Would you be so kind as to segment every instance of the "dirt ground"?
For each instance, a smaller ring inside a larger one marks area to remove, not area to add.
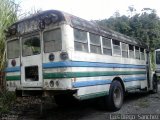
[[[9,120],[61,120],[109,120],[107,119],[115,120],[119,120],[124,119],[122,120],[127,120],[131,119],[136,120],[148,119],[149,120],[151,119],[160,120],[160,84],[159,87],[159,91],[157,94],[143,93],[136,92],[128,94],[125,98],[123,107],[118,111],[116,112],[112,112],[100,109],[100,108],[96,106],[93,102],[87,101],[83,101],[78,103],[78,104],[71,107],[58,107],[54,102],[50,102],[52,101],[48,99],[44,106],[42,107],[40,99],[30,98],[18,98],[16,104],[12,106],[11,114],[7,115],[3,115],[3,118],[12,118]]]

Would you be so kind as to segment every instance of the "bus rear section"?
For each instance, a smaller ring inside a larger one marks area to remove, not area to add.
[[[67,34],[69,26],[65,23],[65,19],[61,12],[52,10],[50,11],[43,12],[36,16],[32,16],[32,17],[21,20],[11,26],[8,30],[6,43],[7,53],[7,59],[8,63],[6,69],[6,84],[9,91],[16,91],[17,95],[25,96],[34,95],[39,95],[44,96],[49,94],[55,92],[54,94],[61,92],[68,91],[73,91],[71,85],[71,79],[66,78],[63,72],[67,72],[68,69],[64,68],[61,66],[54,68],[58,64],[54,63],[63,61],[67,59],[68,60],[67,52],[68,46],[66,42],[65,43],[66,39],[70,39]]]

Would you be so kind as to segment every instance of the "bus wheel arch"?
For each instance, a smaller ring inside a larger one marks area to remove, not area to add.
[[[115,77],[112,81],[112,82],[115,81],[119,81],[121,83],[123,90],[124,94],[126,90],[125,87],[123,80],[119,77]]]
[[[108,97],[107,95],[106,98],[106,103],[107,101],[106,105],[107,105],[106,107],[110,110],[115,111],[119,110],[122,106],[124,98],[124,90],[125,92],[124,87],[124,85],[121,78],[117,77],[115,77],[112,82],[110,86],[109,93]]]

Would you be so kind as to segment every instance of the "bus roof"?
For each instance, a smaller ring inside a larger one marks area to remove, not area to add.
[[[67,13],[61,11],[55,10],[46,10],[48,11],[43,11],[18,21],[12,25],[9,29],[11,28],[15,28],[13,26],[17,26],[16,28],[18,29],[23,28],[19,25],[24,23],[26,23],[25,22],[34,20],[38,21],[42,20],[47,16],[52,15],[57,18],[55,19],[57,20],[56,23],[64,23],[68,24],[74,28],[80,29],[86,31],[93,33],[109,38],[116,40],[118,40],[122,42],[137,46],[144,47],[142,48],[147,48],[147,45],[146,45],[140,41],[127,36],[112,30],[108,28],[104,28],[100,26],[95,22],[91,21],[88,21],[83,19]],[[20,30],[16,30],[20,32],[22,31]]]

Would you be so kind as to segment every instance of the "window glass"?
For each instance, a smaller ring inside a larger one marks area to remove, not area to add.
[[[113,40],[113,54],[116,55],[121,55],[120,44],[120,42],[116,40]]]
[[[135,49],[135,57],[136,59],[140,59],[140,54],[139,47],[136,46]]]
[[[90,50],[91,48],[91,53],[95,53],[100,54],[101,52],[101,48],[97,46],[91,45]]]
[[[134,46],[133,45],[129,45],[129,56],[130,58],[134,58]]]
[[[55,29],[53,30],[44,32],[43,36],[44,44],[44,52],[51,52],[60,51],[62,49],[61,30],[59,29]]]
[[[75,42],[75,50],[77,51],[81,51],[88,52],[88,44],[83,43]]]
[[[77,41],[87,43],[87,32],[77,29],[74,29],[74,40]]]
[[[88,52],[88,45],[87,32],[77,29],[74,29],[74,47],[76,51],[79,51]]]
[[[128,56],[128,44],[122,43],[122,57],[123,57],[127,58]]]
[[[101,52],[101,46],[100,41],[100,37],[101,36],[97,35],[90,33],[90,49],[91,53],[95,53],[100,54]]]
[[[160,64],[160,51],[156,51],[156,64]]]
[[[14,40],[7,42],[7,55],[8,59],[12,59],[10,58],[14,59],[12,58],[18,58],[20,55],[20,47],[19,40],[17,39],[15,40]]]
[[[38,35],[35,35],[33,36],[22,38],[22,55],[24,56],[28,56],[33,55],[40,54],[41,50],[40,43],[40,39]]]
[[[112,55],[111,43],[111,39],[106,38],[102,38],[103,46],[103,54],[110,55]]]
[[[140,48],[140,52],[141,60],[145,60],[144,48]]]
[[[100,45],[100,37],[101,36],[97,35],[90,33],[90,43],[96,45]]]

